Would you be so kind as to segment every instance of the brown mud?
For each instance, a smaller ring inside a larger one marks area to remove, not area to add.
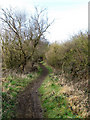
[[[39,95],[38,89],[41,85],[43,81],[48,74],[48,71],[41,63],[40,66],[42,68],[42,72],[40,76],[27,86],[24,91],[19,94],[18,99],[17,112],[16,110],[17,114],[17,118],[21,118],[25,119],[26,118],[43,118],[43,109],[42,109],[39,97],[40,93]]]

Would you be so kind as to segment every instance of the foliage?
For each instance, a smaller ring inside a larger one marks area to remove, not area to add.
[[[50,45],[49,48],[48,53],[47,51],[46,56],[48,64],[49,64],[54,67],[60,69],[62,72],[63,73],[70,75],[73,79],[76,77],[81,79],[83,78],[87,79],[88,75],[87,76],[88,60],[88,41],[87,34],[81,34],[80,32],[80,34],[73,36],[70,41],[68,41],[65,43],[58,45],[60,44],[55,43]]]
[[[88,107],[89,109],[88,102],[88,64],[89,66],[88,59],[88,39],[87,34],[79,33],[78,35],[74,35],[70,40],[64,43],[60,44],[54,43],[49,46],[49,49],[47,53],[46,54],[46,58],[49,65],[51,65],[54,70],[54,72],[57,74],[53,77],[51,77],[52,81],[56,81],[56,85],[57,84],[62,87],[58,92],[62,92],[67,95],[65,96],[67,97],[69,102],[72,109],[75,113],[79,113],[79,115],[83,117],[87,117],[89,116],[89,112]],[[47,90],[48,91],[49,87]],[[55,85],[54,83],[53,85]]]

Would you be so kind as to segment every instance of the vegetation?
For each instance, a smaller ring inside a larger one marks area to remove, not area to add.
[[[1,32],[0,30],[0,35],[2,50],[2,64],[3,78],[3,82],[2,80],[3,85],[2,98],[3,96],[2,102],[3,112],[2,110],[3,116],[2,120],[6,119],[10,119],[15,117],[15,114],[17,102],[17,97],[19,93],[25,89],[27,85],[40,75],[42,70],[39,66],[38,68],[38,63],[40,62],[44,65],[45,65],[49,72],[48,76],[45,80],[42,85],[39,89],[39,91],[41,94],[42,107],[44,108],[44,117],[49,118],[84,118],[89,116],[88,101],[88,65],[89,67],[88,58],[88,38],[86,33],[79,33],[78,35],[74,35],[70,40],[66,42],[61,44],[55,43],[49,44],[45,38],[45,34],[51,25],[52,24],[48,22],[48,19],[45,12],[45,9],[40,10],[36,8],[35,7],[35,12],[33,15],[27,16],[26,14],[19,11],[14,11],[11,9],[5,9],[7,10],[2,9],[2,13],[3,13],[1,18],[3,26]]]
[[[41,94],[41,96],[42,106],[44,110],[44,117],[47,118],[63,118],[61,119],[66,118],[80,118],[80,116],[74,113],[73,112],[69,106],[68,108],[68,102],[65,95],[61,93],[60,92],[61,88],[60,84],[57,84],[58,79],[57,77],[55,78],[53,74],[50,74],[43,83],[39,90]]]
[[[1,41],[0,41],[2,48],[2,63],[3,81],[3,85],[2,98],[3,96],[2,105],[3,110],[2,113],[2,119],[10,119],[14,117],[15,117],[16,113],[15,114],[17,102],[17,97],[21,90],[22,92],[26,86],[41,74],[42,69],[39,66],[38,68],[38,63],[45,58],[45,53],[47,49],[48,42],[46,41],[45,34],[46,33],[48,28],[50,27],[51,23],[48,23],[48,19],[45,12],[45,9],[40,10],[37,8],[35,8],[35,14],[30,15],[30,17],[18,10],[17,11],[12,9],[2,9],[2,17],[0,17],[0,19],[2,22],[2,27],[0,33],[0,37]]]
[[[48,23],[47,15],[46,17],[45,14],[45,9],[39,10],[36,7],[35,10],[35,14],[34,14],[29,17],[27,17],[25,13],[21,13],[20,11],[13,11],[12,9],[8,10],[8,9],[6,10],[2,9],[2,13],[3,13],[2,17],[0,18],[2,21],[4,28],[2,28],[2,30],[0,34],[1,41],[2,45],[3,64],[4,70],[5,68],[12,69],[19,69],[20,71],[24,71],[26,65],[29,60],[31,63],[32,68],[36,62],[37,63],[40,58],[44,57],[45,50],[47,43],[45,39],[45,35],[44,34],[48,31],[46,30],[50,27],[51,23]],[[42,49],[42,45],[43,47],[44,49]]]
[[[62,44],[54,43],[50,45],[47,52],[46,53],[46,60],[48,64],[52,66],[54,74],[52,78],[53,82],[54,80],[54,76],[56,79],[54,85],[56,84],[61,86],[58,92],[60,92],[60,96],[62,94],[66,95],[68,102],[69,106],[71,106],[73,113],[79,114],[82,118],[85,118],[89,116],[89,111],[88,94],[88,39],[87,34],[79,33],[79,34],[72,37],[71,40],[66,42]],[[46,97],[45,91],[47,94],[48,90],[51,95],[52,93],[49,89],[45,89],[47,85],[46,86],[46,82],[45,84],[43,84],[40,92],[44,95],[44,93]],[[42,101],[44,102],[47,100],[42,98]],[[49,82],[50,85],[50,78],[48,78]],[[45,113],[49,114],[48,112]],[[54,90],[55,91],[53,88],[52,91]],[[57,80],[58,78],[58,82]],[[57,115],[56,116],[57,118]],[[64,118],[64,115],[63,116]]]
[[[74,83],[68,79],[67,80],[64,74],[63,74],[58,70],[59,71],[55,70],[53,72],[53,74],[51,70],[54,68],[49,67],[48,65],[44,63],[45,67],[46,65],[49,71],[50,69],[49,75],[45,80],[39,89],[40,95],[41,95],[40,100],[41,98],[42,107],[44,111],[44,117],[47,118],[88,118],[89,114],[88,94],[84,91],[84,88],[85,86],[87,90],[87,80],[82,82],[80,81],[76,82],[76,84],[72,84]],[[81,90],[82,86],[84,86],[83,89],[82,88]]]
[[[17,98],[18,94],[25,89],[26,86],[30,83],[41,74],[42,71],[40,67],[38,67],[38,72],[33,72],[29,74],[21,76],[16,75],[16,76],[9,75],[9,76],[2,81],[3,90],[2,93],[2,99],[3,97],[2,102],[2,111],[3,109],[2,114],[2,120],[10,119],[16,117],[16,113],[15,110],[16,112]]]
[[[87,75],[88,69],[88,41],[87,34],[81,34],[80,32],[80,34],[73,36],[71,40],[64,43],[65,44],[60,44],[54,43],[49,46],[49,49],[47,53],[46,54],[46,58],[49,65],[53,66],[53,67],[58,69],[61,70],[62,73],[66,73],[64,74],[68,77],[69,75],[69,80],[71,77],[71,80],[76,78],[81,80],[82,79],[87,79],[88,77],[88,73]]]

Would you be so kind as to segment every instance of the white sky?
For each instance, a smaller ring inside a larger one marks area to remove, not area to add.
[[[88,0],[0,0],[0,7],[5,8],[12,7],[16,8],[25,9],[25,11],[32,12],[34,6],[40,6],[42,8],[47,8],[48,12],[48,16],[51,22],[54,18],[55,20],[53,24],[49,29],[48,31],[51,33],[47,34],[47,39],[51,42],[59,41],[57,42],[59,42],[67,40],[74,34],[79,32],[81,29],[81,31],[85,31],[88,30]]]

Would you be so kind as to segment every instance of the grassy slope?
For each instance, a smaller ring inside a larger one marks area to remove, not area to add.
[[[2,93],[3,100],[2,101],[2,120],[10,119],[11,118],[15,117],[15,112],[17,101],[17,96],[20,91],[23,91],[26,86],[36,78],[40,75],[42,70],[39,68],[41,67],[37,68],[40,70],[36,73],[36,72],[28,74],[27,75],[22,77],[12,76],[10,75],[2,81],[3,90]]]
[[[47,76],[47,77],[40,88],[39,87],[39,91],[41,94],[41,98],[40,98],[42,102],[42,106],[44,110],[44,117],[47,118],[80,118],[80,116],[74,113],[73,112],[71,109],[70,107],[69,109],[68,102],[65,95],[60,92],[61,88],[62,90],[62,85],[61,87],[59,83],[58,85],[58,79],[57,77],[52,74],[54,73],[50,73],[52,71],[50,67],[46,67],[49,69],[49,74],[50,72],[49,76]]]

